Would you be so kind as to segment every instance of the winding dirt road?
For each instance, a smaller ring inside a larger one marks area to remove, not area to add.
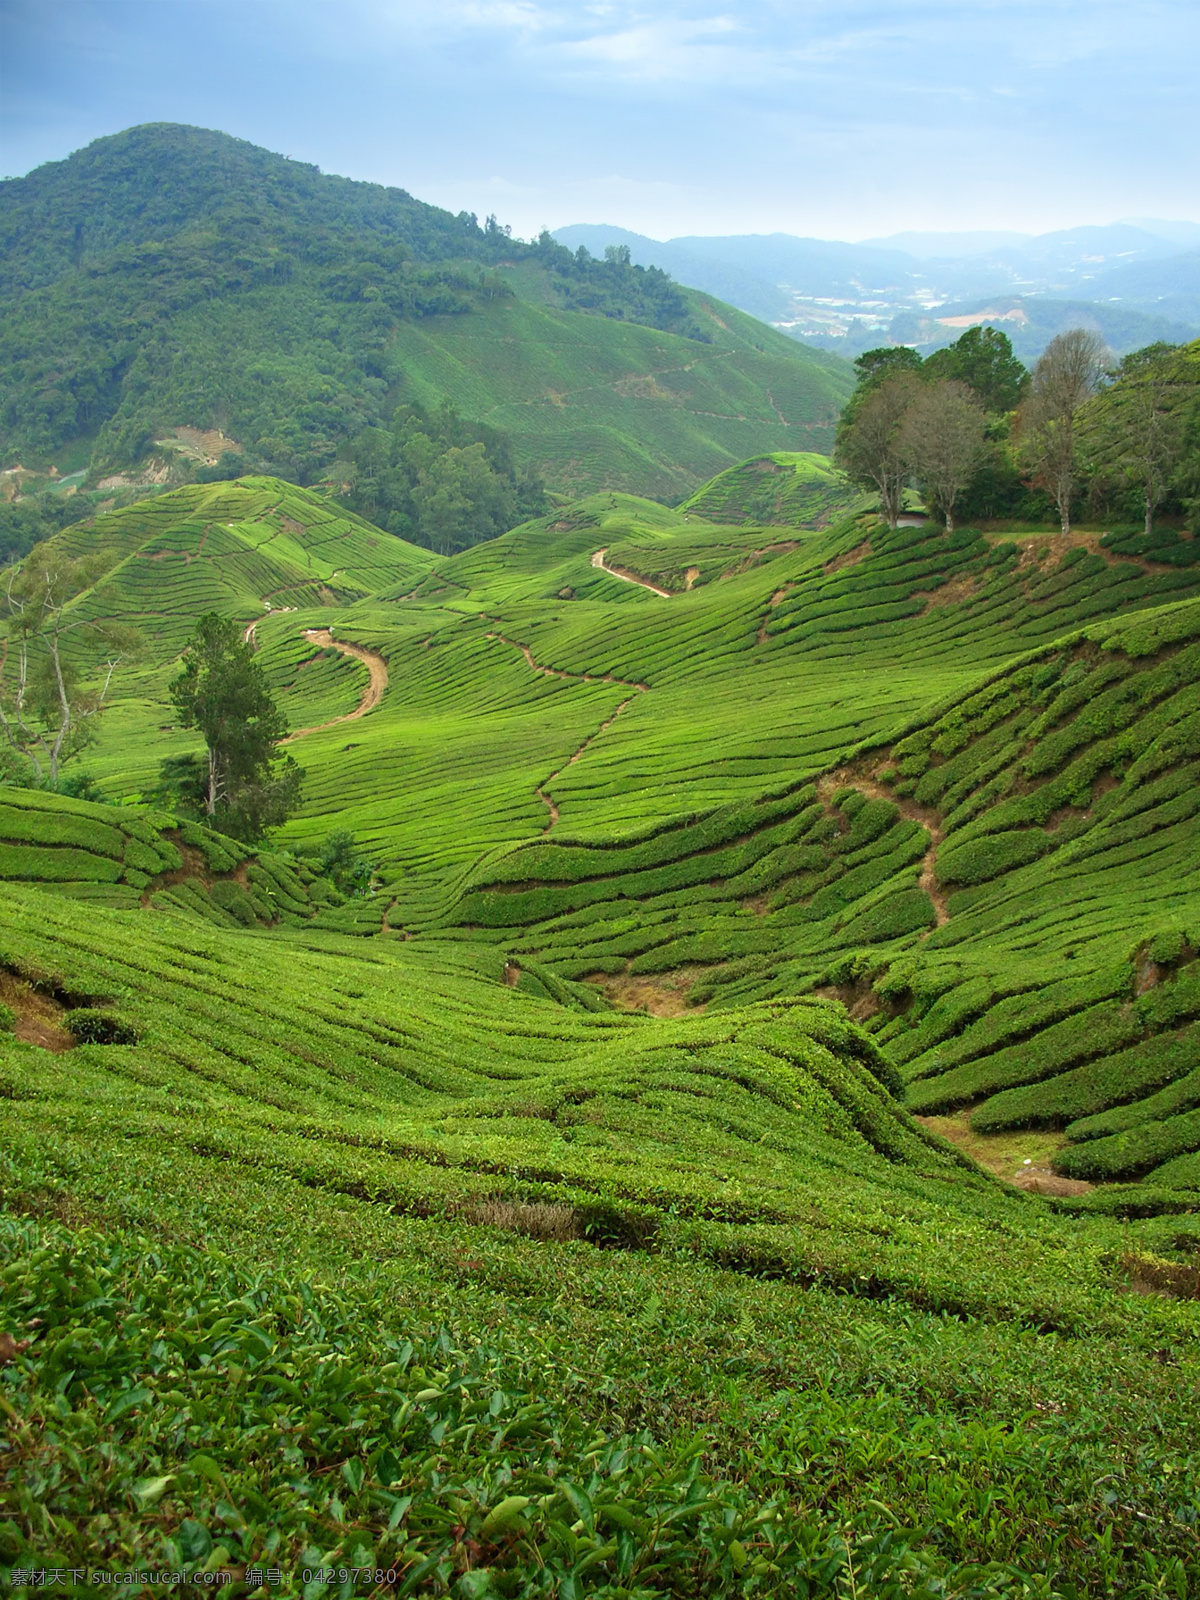
[[[590,559],[591,566],[612,576],[644,588],[662,598],[672,598],[671,592],[657,586],[626,569],[607,565],[604,560],[607,550],[607,546],[593,553]]]
[[[333,648],[345,655],[361,661],[368,667],[369,681],[358,706],[352,711],[321,724],[295,731],[279,743],[286,744],[339,724],[359,719],[378,706],[388,685],[388,669],[386,661],[379,654],[364,647],[335,639],[329,629],[306,629],[303,636],[321,648]]]

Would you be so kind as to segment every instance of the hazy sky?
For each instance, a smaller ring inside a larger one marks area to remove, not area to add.
[[[0,0],[0,173],[17,174],[134,123],[169,120],[219,128],[332,172],[394,184],[453,210],[494,211],[520,234],[580,221],[616,223],[651,235],[777,231],[854,239],[909,228],[1006,228],[1037,231],[1135,214],[1200,221],[1200,0],[572,0]]]

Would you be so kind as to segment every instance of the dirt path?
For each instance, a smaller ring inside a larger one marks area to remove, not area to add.
[[[245,629],[243,633],[243,642],[257,648],[256,631],[258,620],[263,620],[272,615],[294,612],[296,607],[286,607],[274,608],[269,605],[266,596],[262,602],[266,608],[264,617],[251,622]]]
[[[627,688],[634,691],[623,700],[595,731],[587,736],[563,764],[535,786],[535,794],[547,808],[550,817],[542,834],[548,833],[557,824],[560,814],[557,804],[546,790],[568,766],[575,763],[595,740],[610,727],[639,694],[648,692],[649,684],[620,679],[610,674],[599,675],[574,673],[540,664],[535,659],[529,646],[495,631],[486,633],[487,638],[497,640],[520,651],[530,668],[538,674],[571,682],[590,683],[604,683]]]
[[[626,569],[608,566],[604,560],[607,551],[607,546],[593,553],[590,562],[591,566],[612,576],[644,588],[662,598],[672,598],[671,592],[657,586]]]
[[[768,608],[764,614],[756,635],[756,641],[760,646],[768,641],[768,626],[772,610],[778,607],[791,588],[796,585],[789,583],[775,591],[771,596],[768,604]]]
[[[362,661],[368,667],[369,681],[358,706],[351,712],[332,719],[322,724],[298,730],[279,743],[287,744],[301,738],[345,722],[359,719],[378,706],[388,685],[388,669],[386,661],[377,653],[360,646],[335,639],[329,629],[304,629],[304,636],[319,647],[336,649],[343,654]]]
[[[869,776],[863,776],[848,768],[842,768],[817,780],[817,787],[820,798],[827,803],[833,793],[842,788],[852,787],[869,797],[883,799],[895,805],[906,820],[916,821],[927,830],[930,842],[923,858],[918,885],[929,897],[934,906],[937,927],[945,925],[950,919],[946,898],[936,879],[936,857],[942,838],[941,818],[932,810],[896,794]]]

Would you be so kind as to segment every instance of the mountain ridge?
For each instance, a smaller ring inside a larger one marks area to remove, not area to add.
[[[518,459],[570,493],[607,484],[678,495],[747,453],[755,426],[778,448],[826,448],[852,376],[834,357],[803,353],[777,332],[639,266],[577,258],[550,240],[516,241],[494,221],[440,211],[401,191],[329,176],[220,133],[157,123],[99,141],[66,160],[0,186],[0,236],[7,262],[0,353],[5,392],[0,421],[7,464],[55,461],[90,466],[92,482],[148,460],[156,441],[182,428],[219,431],[261,468],[308,482],[321,475],[365,428],[387,426],[398,403],[449,399],[471,418],[509,405],[504,421]],[[515,370],[513,343],[544,357],[537,381]]]

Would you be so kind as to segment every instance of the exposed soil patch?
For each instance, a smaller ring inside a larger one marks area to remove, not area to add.
[[[813,992],[819,997],[840,1002],[852,1020],[862,1022],[884,1009],[884,1003],[871,986],[869,980],[860,980],[853,983],[819,986]]]
[[[1032,1166],[1023,1169],[1010,1179],[1014,1186],[1028,1193],[1057,1197],[1067,1197],[1078,1196],[1091,1191],[1093,1185],[1086,1181],[1064,1178],[1049,1168]]]
[[[604,560],[607,551],[606,547],[595,552],[591,557],[591,566],[610,575],[644,588],[662,598],[672,598],[671,593],[626,569],[609,566]]]
[[[965,1108],[950,1115],[915,1117],[916,1121],[956,1146],[987,1171],[1027,1193],[1064,1197],[1085,1194],[1094,1186],[1081,1180],[1066,1179],[1053,1172],[1048,1163],[1053,1154],[1065,1146],[1067,1141],[1062,1133],[1051,1130],[1018,1129],[983,1135],[972,1128],[969,1120],[972,1108]]]
[[[368,667],[369,681],[358,706],[351,712],[335,718],[323,724],[298,730],[279,743],[286,744],[314,733],[347,721],[359,719],[378,706],[388,685],[388,665],[381,655],[364,647],[335,639],[329,629],[306,629],[303,636],[322,648],[331,648],[361,661]]]
[[[771,611],[777,608],[790,590],[794,585],[789,583],[777,590],[772,594],[768,603],[768,609],[764,614],[756,635],[756,642],[760,645],[766,643],[768,638],[768,627]]]
[[[923,599],[927,602],[921,615],[926,615],[933,609],[950,606],[974,597],[981,592],[981,586],[976,575],[968,574],[948,581],[933,591],[914,591],[912,598]]]
[[[1074,530],[1069,534],[1048,530],[1042,533],[1013,535],[1002,532],[985,532],[983,536],[990,543],[1012,543],[1021,549],[1017,570],[1018,577],[1028,578],[1035,572],[1048,572],[1057,568],[1070,550],[1081,548],[1099,557],[1109,566],[1134,565],[1149,574],[1176,573],[1179,569],[1168,564],[1111,551],[1101,545],[1102,533]]]
[[[243,446],[237,441],[224,435],[220,430],[200,430],[186,425],[173,429],[170,435],[154,442],[159,446],[170,449],[200,464],[214,467],[224,452],[242,453]]]
[[[4,969],[0,969],[0,1002],[15,1013],[14,1035],[17,1039],[57,1053],[75,1048],[77,1040],[62,1024],[65,1007],[36,989],[26,981]]]
[[[643,1012],[651,1016],[669,1018],[703,1013],[704,1005],[691,1006],[687,1005],[687,995],[705,969],[698,967],[685,967],[671,973],[648,975],[594,973],[586,976],[581,980],[600,989],[618,1009]]]
[[[585,1220],[574,1206],[550,1202],[521,1202],[495,1198],[466,1206],[460,1213],[464,1220],[472,1223],[496,1227],[528,1237],[545,1241],[564,1241],[586,1238]]]
[[[857,565],[873,553],[869,537],[852,549],[832,559],[824,564],[823,571],[827,576]]]
[[[1184,1265],[1147,1257],[1128,1252],[1121,1258],[1120,1265],[1128,1275],[1130,1286],[1135,1293],[1148,1294],[1156,1293],[1182,1299],[1200,1299],[1200,1266]]]

